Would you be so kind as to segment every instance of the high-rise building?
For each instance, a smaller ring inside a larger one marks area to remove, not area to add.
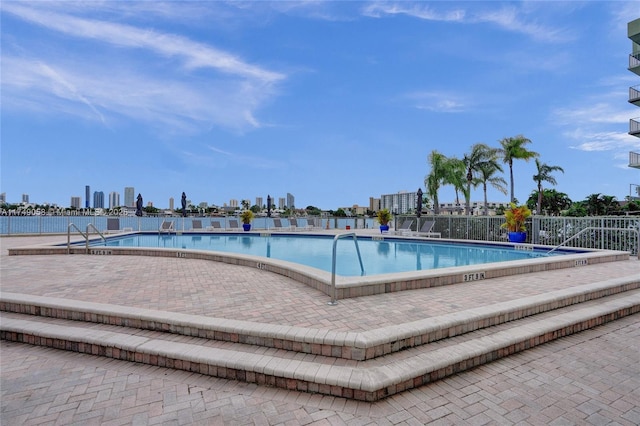
[[[124,190],[124,205],[127,207],[135,207],[135,192],[134,187],[125,187]]]
[[[417,192],[399,191],[398,193],[381,195],[380,204],[380,209],[386,209],[395,214],[406,214],[415,211],[416,208]]]
[[[261,197],[256,197],[255,204],[257,206],[260,208],[264,207],[263,206],[263,198]]]
[[[294,197],[291,193],[287,193],[286,198],[287,207],[292,210],[295,209],[295,204]]]
[[[2,192],[4,193],[0,193],[0,204],[6,204],[6,193]]]
[[[174,210],[174,199],[175,198],[171,197],[169,199],[169,208],[170,210]]]
[[[629,56],[629,70],[640,77],[640,18],[628,23],[628,37],[632,42],[632,52]],[[629,88],[629,102],[640,107],[640,84]],[[640,138],[640,118],[630,119],[629,126],[629,134]],[[640,152],[629,152],[629,167],[640,169]],[[630,200],[640,199],[640,180],[635,184],[630,184]]]
[[[104,192],[100,191],[95,191],[93,195],[93,207],[96,208],[104,208]]]
[[[111,192],[109,195],[109,208],[112,209],[120,206],[120,194],[116,192]]]
[[[80,209],[81,205],[81,197],[79,196],[72,196],[70,206],[73,208]]]
[[[22,194],[22,203],[29,203],[29,195],[27,194]]]
[[[90,187],[91,186],[87,185],[85,187],[85,208],[90,208]],[[94,206],[95,208],[95,205]]]
[[[381,200],[378,198],[370,197],[369,200],[369,210],[376,212],[380,210],[381,208]]]

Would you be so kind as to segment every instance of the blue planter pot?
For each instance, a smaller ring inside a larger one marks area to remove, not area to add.
[[[527,233],[525,232],[509,232],[508,234],[508,238],[510,242],[519,243],[523,243],[526,241]]]
[[[380,225],[380,231],[381,233],[386,232],[388,232],[389,228],[389,225]]]
[[[244,230],[245,231],[250,231],[251,227],[251,224],[244,224],[242,225]]]

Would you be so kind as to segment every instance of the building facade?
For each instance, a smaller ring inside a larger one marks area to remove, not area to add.
[[[81,209],[81,197],[77,196],[73,196],[72,195],[70,204],[71,208]]]
[[[417,192],[400,191],[395,194],[382,194],[380,200],[380,209],[386,209],[394,214],[407,214],[415,212],[417,205]]]
[[[112,209],[120,206],[120,194],[116,192],[111,192],[109,195],[109,208]]]
[[[104,192],[100,191],[95,191],[93,195],[93,207],[96,208],[104,208]]]
[[[629,70],[640,77],[640,18],[628,23],[628,37],[631,41],[632,45],[631,47],[632,51],[629,57]],[[629,88],[629,103],[640,107],[640,84]],[[640,117],[630,119],[629,126],[629,134],[640,138]],[[640,169],[640,152],[629,152],[629,167]],[[640,199],[640,182],[634,184],[630,184],[629,196],[631,200],[636,200]]]
[[[86,184],[85,189],[85,208],[89,208],[92,206],[90,205],[91,197],[90,186]],[[94,206],[95,208],[95,205]]]
[[[124,205],[127,207],[135,207],[135,192],[134,187],[125,187],[124,190]]]

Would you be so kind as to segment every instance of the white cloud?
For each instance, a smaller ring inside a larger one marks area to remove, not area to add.
[[[404,96],[413,103],[415,108],[427,110],[435,112],[456,113],[466,111],[466,105],[460,101],[458,96],[449,93],[439,92],[416,92]]]

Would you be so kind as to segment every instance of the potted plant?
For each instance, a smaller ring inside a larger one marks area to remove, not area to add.
[[[386,232],[388,232],[389,228],[389,225],[388,225],[391,220],[392,216],[388,209],[382,209],[377,212],[377,219],[380,225],[380,229],[381,233]]]
[[[252,211],[247,209],[248,210],[245,210],[241,213],[240,218],[243,224],[243,227],[244,231],[249,231],[251,228],[251,222],[254,216],[253,212]]]
[[[526,241],[526,232],[525,222],[527,218],[531,216],[531,210],[526,205],[518,206],[514,203],[511,203],[510,208],[505,211],[505,217],[506,221],[501,226],[508,230],[508,238],[510,242],[522,243]]]

